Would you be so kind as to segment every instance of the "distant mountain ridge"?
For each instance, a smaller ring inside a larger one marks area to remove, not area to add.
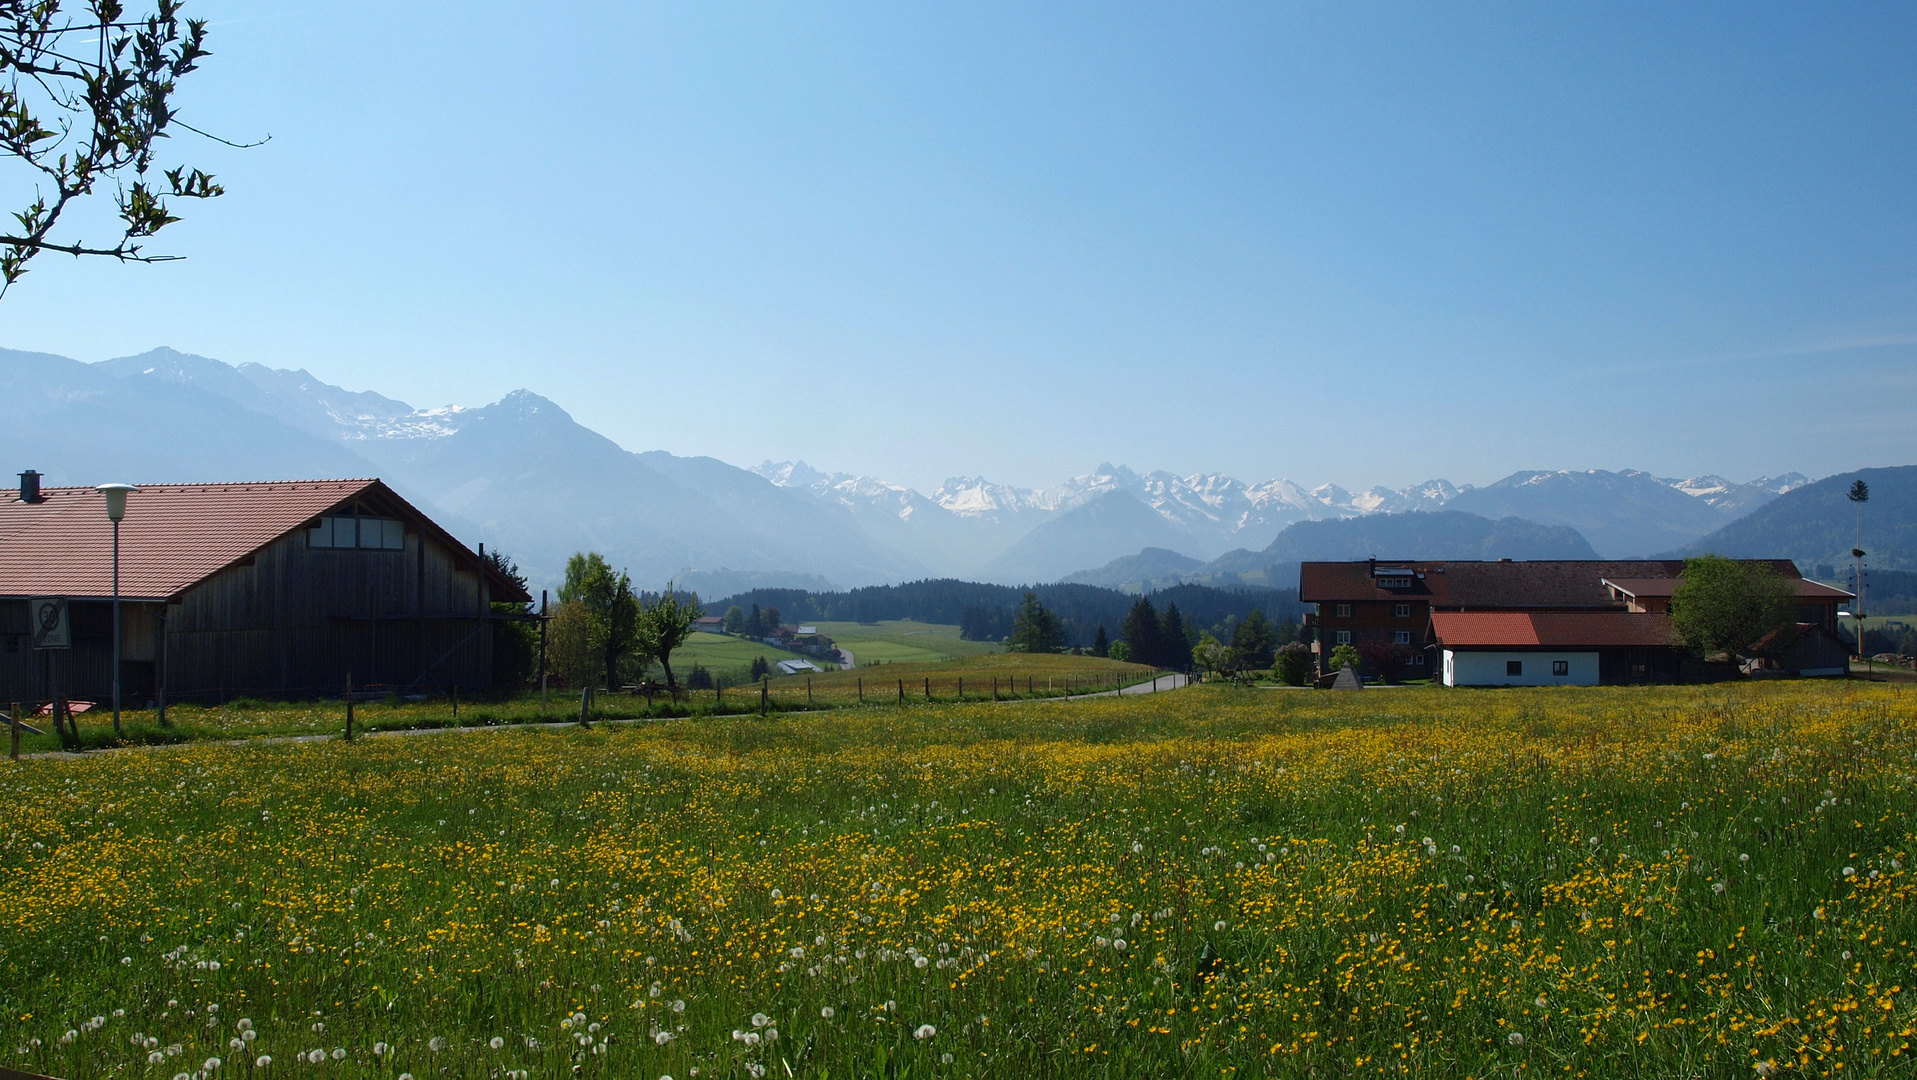
[[[972,477],[950,478],[929,496],[873,477],[821,472],[801,462],[765,462],[752,470],[776,484],[802,491],[854,514],[891,540],[941,552],[962,564],[968,555],[1017,541],[1004,534],[1034,529],[1038,523],[1071,514],[1101,495],[1123,491],[1159,514],[1179,537],[1166,542],[1161,530],[1136,531],[1103,547],[1128,553],[1160,545],[1190,557],[1209,559],[1235,549],[1256,550],[1295,522],[1448,509],[1466,511],[1495,520],[1512,517],[1574,528],[1605,557],[1643,556],[1698,537],[1810,480],[1797,472],[1737,484],[1714,475],[1672,480],[1636,470],[1520,471],[1482,489],[1435,479],[1400,489],[1377,487],[1354,493],[1331,483],[1308,488],[1284,478],[1249,484],[1216,472],[1181,476],[1161,471],[1142,474],[1109,463],[1048,489],[1024,489]],[[974,572],[990,570],[992,560],[980,557],[971,565]]]
[[[713,459],[628,450],[577,423],[555,402],[521,389],[489,405],[418,408],[375,392],[346,390],[301,371],[221,361],[164,348],[90,365],[53,355],[0,350],[0,414],[14,421],[0,437],[21,468],[38,467],[54,482],[224,480],[379,474],[461,536],[511,552],[538,585],[554,581],[571,551],[596,548],[653,587],[674,576],[727,586],[780,583],[850,587],[943,573],[1017,583],[1056,579],[1155,547],[1198,561],[1264,548],[1298,523],[1453,509],[1575,527],[1605,555],[1688,542],[1805,481],[1797,474],[1739,485],[1711,475],[1676,482],[1634,472],[1520,473],[1481,490],[1435,479],[1401,489],[1306,486],[1281,478],[1251,484],[1220,473],[1139,472],[1110,462],[1047,489],[1025,489],[975,476],[951,478],[928,495],[871,476],[823,473],[800,462],[766,463],[750,471]]]
[[[1162,586],[1179,582],[1219,585],[1260,584],[1270,587],[1296,587],[1298,564],[1305,561],[1410,558],[1468,560],[1586,560],[1598,558],[1589,543],[1569,526],[1547,526],[1514,517],[1493,520],[1457,510],[1403,512],[1301,522],[1288,527],[1263,550],[1237,549],[1207,563],[1178,566],[1176,553],[1149,550],[1115,560],[1097,570],[1075,573],[1064,580],[1120,587]]]
[[[1811,574],[1819,564],[1834,568],[1840,576],[1849,573],[1852,547],[1857,543],[1857,506],[1849,501],[1847,492],[1855,481],[1865,481],[1870,497],[1862,508],[1862,549],[1866,551],[1866,569],[1917,570],[1917,465],[1859,470],[1828,477],[1797,488],[1680,549],[1680,554],[1713,553],[1736,557],[1784,557],[1796,560],[1801,571]]]

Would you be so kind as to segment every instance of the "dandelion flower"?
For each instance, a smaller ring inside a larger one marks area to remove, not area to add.
[[[428,1041],[428,1046],[431,1051],[437,1052],[445,1050],[448,1042],[444,1037],[438,1036],[434,1036]]]
[[[331,1056],[334,1061],[340,1061],[345,1059],[347,1054],[344,1048],[335,1048],[332,1052]]]
[[[257,1057],[254,1063],[256,1068],[264,1068],[270,1066],[273,1060],[271,1056],[264,1054]]]
[[[221,1059],[214,1057],[210,1057],[204,1060],[202,1067],[204,1071],[211,1072],[217,1070],[222,1064]]]
[[[497,1051],[503,1049],[506,1040],[499,1036],[495,1036],[490,1039],[488,1044],[491,1049]]]
[[[371,1052],[377,1057],[384,1057],[389,1047],[384,1041],[375,1042]]]
[[[1228,924],[1223,920],[1218,920],[1213,925],[1213,930],[1216,932],[1222,932],[1226,930]]]
[[[1515,1047],[1522,1046],[1525,1040],[1523,1035],[1519,1032],[1513,1031],[1507,1035],[1507,1041],[1510,1045]]]
[[[914,1033],[914,1037],[921,1040],[933,1037],[937,1034],[936,1028],[930,1024],[924,1024],[917,1028]]]
[[[835,1014],[834,1008],[828,1005],[821,1008],[820,1013],[821,1017],[828,1020],[832,1019]]]
[[[1112,947],[1115,951],[1124,952],[1128,946],[1128,944],[1123,938],[1113,939]]]

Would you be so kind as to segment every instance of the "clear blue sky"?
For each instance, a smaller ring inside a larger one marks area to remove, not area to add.
[[[327,380],[428,405],[487,402],[523,385],[630,448],[709,454],[740,464],[785,457],[930,487],[954,473],[1043,485],[1101,462],[1361,486],[1443,477],[1481,484],[1519,468],[1645,468],[1661,474],[1811,472],[1917,460],[1917,6],[1886,5],[968,5],[296,4],[188,0],[213,22],[212,59],[183,86],[182,117],[236,140],[272,133],[268,146],[240,152],[182,137],[179,154],[218,173],[231,193],[185,214],[155,245],[189,261],[136,269],[46,257],[0,306],[0,344],[97,360],[162,344],[227,360],[306,368]]]

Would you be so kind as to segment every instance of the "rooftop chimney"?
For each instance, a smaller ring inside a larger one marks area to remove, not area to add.
[[[34,470],[30,469],[19,474],[19,500],[24,503],[37,504],[45,501],[40,489],[41,474]]]

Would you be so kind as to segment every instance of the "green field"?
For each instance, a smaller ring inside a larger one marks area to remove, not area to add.
[[[929,662],[892,662],[822,674],[793,676],[771,681],[772,692],[791,696],[804,687],[809,700],[843,704],[855,702],[862,692],[867,701],[898,701],[902,694],[908,703],[978,699],[1047,697],[1106,690],[1145,682],[1154,672],[1148,667],[1088,656],[999,652],[960,659]]]
[[[743,674],[756,657],[764,657],[769,664],[794,657],[795,653],[727,635],[693,632],[685,644],[673,651],[671,659],[675,677],[683,681],[696,663],[717,674]],[[813,660],[822,667],[828,666],[824,661]],[[662,677],[654,666],[654,677]]]
[[[1211,686],[1147,697],[852,709],[803,715],[375,737],[360,741],[158,747],[0,765],[0,1049],[8,1066],[57,1076],[598,1077],[1632,1077],[1909,1076],[1917,1018],[1917,890],[1911,860],[1917,698],[1891,685],[1838,682],[1704,687],[1285,693]]]
[[[957,625],[933,624],[902,620],[871,623],[841,622],[821,622],[814,625],[837,644],[851,650],[860,667],[878,663],[927,663],[1002,652],[1004,647],[996,643],[962,640]]]

